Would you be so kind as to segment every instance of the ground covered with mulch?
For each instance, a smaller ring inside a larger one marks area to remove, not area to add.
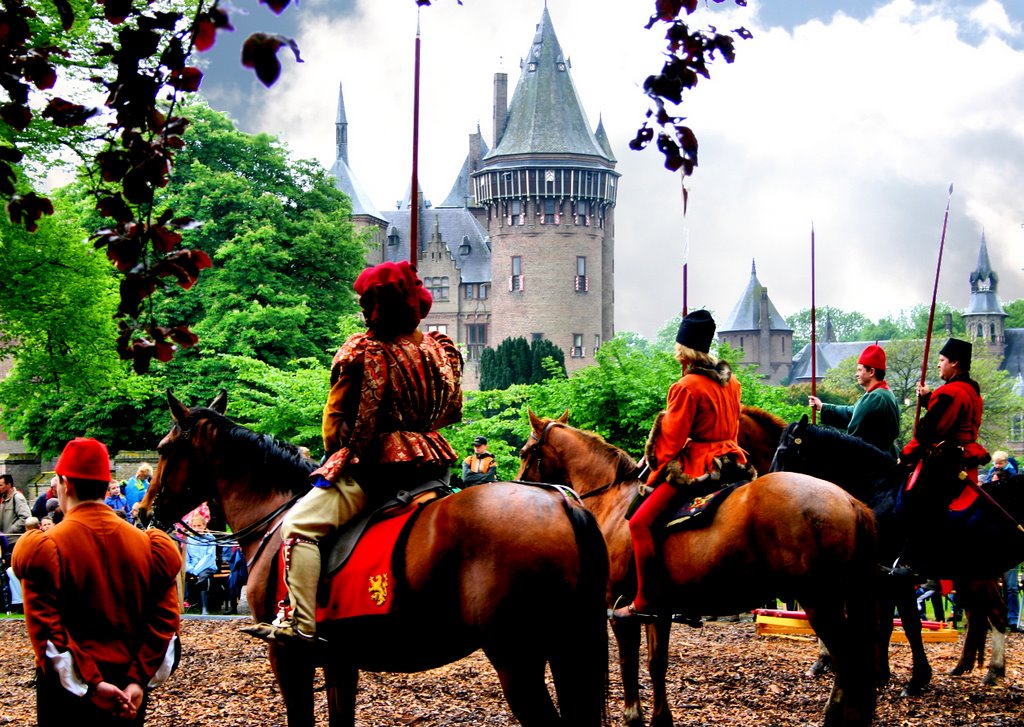
[[[804,675],[816,653],[815,643],[789,638],[755,636],[753,623],[710,622],[701,629],[674,626],[668,692],[678,726],[731,725],[774,727],[804,727],[820,723],[831,680],[813,680]],[[183,662],[165,686],[154,692],[148,724],[175,727],[285,725],[283,706],[265,658],[265,645],[237,632],[243,620],[185,620],[182,626]],[[503,701],[497,677],[480,652],[454,664],[419,674],[364,674],[360,684],[357,725],[378,726],[517,725]],[[880,695],[876,724],[884,727],[929,726],[1019,727],[1024,724],[1024,657],[1024,635],[1009,634],[1007,678],[998,687],[983,688],[979,671],[962,677],[947,676],[959,656],[959,644],[926,645],[936,675],[929,693],[920,698],[901,698],[896,682]],[[22,620],[0,619],[0,725],[34,725],[33,659]],[[609,649],[610,684],[609,723],[618,724],[621,718],[621,689],[615,665],[616,651],[612,643]],[[909,676],[910,654],[905,645],[893,648],[894,681],[901,683]],[[327,725],[326,700],[323,690],[317,693],[318,724]],[[645,678],[642,689],[649,705],[650,685]]]

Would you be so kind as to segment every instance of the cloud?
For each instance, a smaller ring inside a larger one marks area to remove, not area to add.
[[[1020,10],[998,1],[933,3],[895,0],[872,9],[844,12],[783,27],[762,24],[755,8],[714,7],[694,14],[695,22],[725,29],[747,26],[755,37],[738,41],[736,63],[717,62],[682,109],[700,138],[700,167],[690,183],[688,304],[727,315],[748,281],[752,257],[776,307],[786,316],[810,304],[810,228],[816,231],[816,303],[861,311],[874,319],[930,300],[948,183],[955,183],[938,298],[963,308],[983,227],[1004,302],[1024,295],[1021,248],[1024,176],[1024,63]],[[681,307],[681,264],[685,237],[678,176],[665,171],[658,151],[632,152],[627,147],[648,108],[640,86],[663,63],[663,29],[645,30],[649,3],[605,2],[597,13],[591,0],[549,0],[549,11],[592,126],[602,117],[623,175],[616,215],[616,328],[651,335]],[[299,156],[332,164],[338,83],[343,81],[349,124],[349,163],[378,206],[389,210],[408,188],[411,163],[412,69],[416,12],[413,2],[359,1],[340,13],[328,3],[305,3],[296,30],[305,64],[285,60],[282,82],[253,102],[246,127],[280,135]],[[420,179],[429,199],[443,200],[466,154],[468,135],[478,124],[491,145],[492,81],[500,62],[513,87],[543,6],[537,0],[501,2],[437,3],[421,11],[422,53]]]

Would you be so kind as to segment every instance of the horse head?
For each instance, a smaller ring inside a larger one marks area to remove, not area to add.
[[[221,389],[208,406],[190,409],[182,404],[168,388],[167,395],[172,421],[171,429],[158,445],[159,460],[152,480],[139,509],[139,515],[145,525],[165,529],[205,501],[211,499],[210,487],[213,481],[209,468],[200,466],[200,454],[209,455],[213,434],[211,425],[224,418],[227,402],[227,392]]]
[[[799,464],[804,458],[804,440],[810,423],[806,414],[798,421],[790,424],[783,431],[771,463],[769,472],[792,471],[803,471]]]
[[[516,479],[537,482],[561,482],[564,477],[564,469],[559,452],[550,447],[548,434],[554,427],[567,425],[569,414],[568,408],[556,419],[538,417],[532,410],[528,409],[531,431],[526,443],[520,451],[521,467]]]

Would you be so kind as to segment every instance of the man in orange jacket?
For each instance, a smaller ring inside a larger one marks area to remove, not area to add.
[[[180,650],[178,639],[179,615],[176,580],[182,562],[177,547],[168,535],[158,530],[140,531],[119,517],[103,502],[111,476],[107,448],[96,439],[77,438],[67,444],[57,464],[57,496],[65,516],[58,528],[30,531],[20,539],[13,553],[13,570],[22,583],[26,626],[36,656],[37,724],[41,727],[143,725],[148,690],[163,683],[176,666]]]

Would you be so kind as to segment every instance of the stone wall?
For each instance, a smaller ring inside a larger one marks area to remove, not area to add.
[[[157,462],[159,457],[156,451],[122,451],[113,456],[112,460],[113,474],[113,478],[119,481],[126,480],[135,474],[139,466],[144,463],[150,464],[155,471]]]

